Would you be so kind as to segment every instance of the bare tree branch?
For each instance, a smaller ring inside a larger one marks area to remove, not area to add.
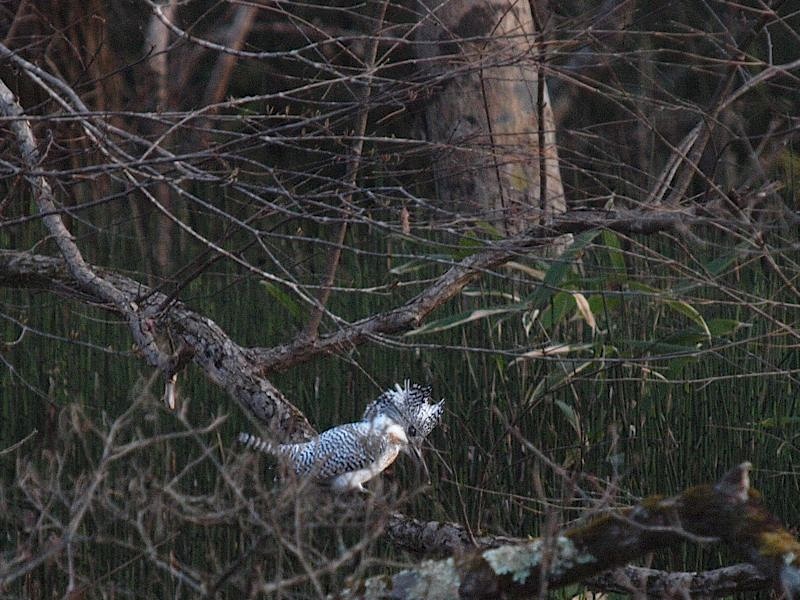
[[[146,321],[153,316],[141,311],[139,306],[96,273],[85,261],[81,253],[63,222],[57,209],[51,186],[45,177],[40,175],[29,175],[27,179],[32,188],[34,198],[42,215],[43,222],[55,241],[70,273],[81,289],[95,296],[98,302],[111,303],[120,314],[126,318],[135,341],[151,365],[158,368],[166,373],[170,368],[170,358],[160,349]],[[0,79],[0,113],[13,119],[10,125],[20,149],[20,154],[29,172],[35,172],[39,164],[39,155],[30,125],[10,89]]]
[[[770,578],[761,573],[754,565],[744,563],[721,568],[698,572],[668,572],[640,567],[628,566],[608,572],[585,581],[588,588],[601,591],[635,595],[640,594],[655,598],[671,598],[682,599],[688,597],[721,597],[736,593],[752,591],[769,590],[773,584]]]
[[[454,264],[443,274],[419,294],[392,310],[364,318],[316,340],[301,338],[291,343],[270,348],[240,348],[217,329],[215,333],[200,335],[200,341],[224,336],[225,340],[218,339],[217,351],[226,354],[223,348],[230,344],[234,365],[245,359],[251,363],[248,372],[259,379],[268,373],[287,369],[317,357],[348,350],[378,336],[401,333],[417,327],[436,309],[458,294],[465,286],[491,269],[540,247],[545,247],[565,232],[575,234],[596,229],[603,229],[630,234],[653,234],[667,232],[682,232],[692,226],[711,225],[724,226],[722,217],[699,216],[694,209],[679,210],[647,211],[624,210],[614,211],[574,211],[554,216],[544,224],[530,229],[523,234],[492,244]],[[0,285],[18,285],[22,282],[46,286],[52,291],[69,293],[80,299],[79,291],[65,286],[64,275],[57,261],[40,256],[0,251]],[[123,285],[132,299],[148,297],[148,305],[163,307],[167,297],[129,279],[108,273],[104,276],[113,279],[117,286]],[[176,303],[158,316],[172,326],[184,327],[187,320],[212,322],[188,311],[182,304]],[[195,356],[194,361],[202,360],[207,374],[215,381],[223,381],[228,378],[211,375],[218,370],[209,362]],[[207,343],[200,343],[190,336],[183,340],[197,354],[202,353]],[[93,302],[100,303],[102,298],[89,292]],[[258,415],[271,412],[261,409],[252,411]],[[46,264],[48,273],[36,272]],[[55,277],[53,282],[47,281],[48,276]],[[225,384],[227,390],[235,389]]]
[[[158,292],[153,292],[141,283],[109,271],[95,268],[99,278],[111,285],[126,302],[140,305],[152,313],[147,322],[150,330],[161,335],[174,334],[210,380],[225,390],[248,411],[270,427],[274,434],[288,440],[300,440],[313,436],[314,430],[303,414],[288,401],[272,384],[257,373],[249,350],[238,345],[213,321],[192,311],[179,302],[168,303],[163,312],[155,313],[156,309],[164,306],[168,296]],[[106,303],[104,297],[92,288],[85,288],[75,281],[63,260],[31,254],[0,251],[0,285],[13,287],[43,289],[118,313],[118,306]]]

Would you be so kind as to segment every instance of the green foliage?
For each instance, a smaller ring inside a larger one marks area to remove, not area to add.
[[[303,316],[303,312],[297,301],[279,286],[271,282],[261,282],[268,294],[296,320],[300,322]]]

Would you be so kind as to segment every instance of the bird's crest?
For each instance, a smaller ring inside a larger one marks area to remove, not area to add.
[[[363,420],[370,421],[380,414],[385,414],[393,419],[403,426],[411,442],[418,444],[424,440],[441,420],[444,407],[444,399],[437,403],[432,402],[431,386],[427,385],[411,384],[409,380],[405,380],[404,385],[397,384],[392,388],[384,392],[365,409]]]

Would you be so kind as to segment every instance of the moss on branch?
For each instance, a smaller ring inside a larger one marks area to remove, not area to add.
[[[525,543],[469,552],[440,561],[425,561],[417,568],[404,571],[391,578],[383,577],[371,579],[343,595],[348,598],[511,598],[536,596],[544,589],[554,589],[598,574],[660,548],[675,546],[686,541],[703,542],[723,542],[731,547],[791,598],[800,592],[800,544],[762,504],[760,494],[749,487],[749,463],[744,463],[729,471],[717,484],[693,486],[672,497],[653,495],[632,508],[597,515],[551,539],[539,539]]]

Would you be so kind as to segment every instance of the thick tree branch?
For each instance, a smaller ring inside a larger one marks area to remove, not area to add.
[[[722,597],[737,593],[770,589],[772,581],[751,564],[745,563],[722,568],[699,572],[669,572],[640,567],[628,566],[610,571],[586,581],[586,586],[594,590],[627,594],[645,594],[648,598],[673,599]]]
[[[722,216],[707,217],[689,209],[667,211],[605,210],[572,211],[556,216],[520,235],[492,244],[454,264],[427,288],[395,309],[369,316],[315,340],[301,339],[271,348],[242,348],[229,339],[213,322],[198,316],[179,303],[164,311],[158,318],[169,323],[186,322],[188,312],[196,319],[202,319],[219,331],[220,347],[230,347],[234,363],[245,360],[253,382],[272,372],[281,371],[320,356],[346,351],[377,336],[401,333],[417,327],[436,309],[458,294],[464,287],[490,270],[538,247],[545,247],[565,233],[575,234],[599,228],[603,228],[626,234],[653,234],[663,232],[684,232],[688,227],[712,224],[717,227],[727,225]],[[87,293],[94,303],[103,304],[107,301],[102,295],[76,285],[67,285],[61,264],[45,257],[23,253],[3,252],[0,264],[0,284],[19,286],[23,281],[80,299]],[[124,301],[147,297],[147,306],[163,307],[166,296],[151,293],[149,289],[138,282],[103,271],[102,277],[108,282],[126,289]],[[267,414],[262,410],[250,409],[256,414]],[[50,276],[56,278],[52,283],[45,280]],[[728,225],[736,227],[736,223],[732,218]],[[213,381],[218,379],[206,370]],[[45,273],[41,271],[43,265],[48,265]],[[212,372],[217,368],[208,363]]]
[[[324,354],[336,353],[360,344],[378,335],[386,335],[407,331],[417,326],[434,310],[458,294],[463,287],[486,271],[536,247],[546,245],[554,237],[567,232],[575,233],[602,226],[615,230],[640,233],[669,230],[705,221],[686,212],[653,213],[577,211],[560,216],[522,236],[517,236],[466,258],[452,266],[437,280],[415,297],[393,310],[365,318],[317,340],[297,340],[291,344],[269,349],[240,347],[212,321],[134,280],[87,264],[86,268],[103,287],[88,285],[69,268],[67,262],[53,258],[21,252],[0,251],[0,285],[44,289],[87,303],[95,304],[129,319],[138,319],[136,330],[174,339],[213,382],[224,389],[247,409],[285,439],[303,439],[315,432],[306,418],[264,377],[267,373],[285,369]],[[111,303],[105,289],[114,290],[115,301]]]
[[[771,587],[771,581],[751,564],[745,563],[701,572],[670,572],[629,565],[608,571],[585,580],[586,586],[593,590],[628,594],[643,593],[648,597],[667,598],[685,598],[687,591],[691,596],[718,597],[737,592],[763,590]],[[428,557],[442,557],[474,551],[478,549],[484,550],[506,545],[521,545],[531,540],[489,534],[475,535],[460,524],[450,522],[424,521],[396,513],[390,517],[385,531],[394,544],[416,554]]]
[[[257,374],[247,350],[238,345],[213,321],[191,310],[179,302],[169,303],[166,295],[149,289],[140,282],[93,266],[94,271],[117,290],[128,303],[141,304],[144,310],[153,310],[166,304],[166,308],[147,321],[147,326],[162,335],[169,334],[204,372],[210,380],[224,389],[246,409],[269,426],[276,435],[287,440],[300,440],[314,435],[314,429],[300,411],[295,407],[267,380]],[[0,250],[0,286],[8,287],[42,289],[89,304],[95,304],[118,315],[122,313],[93,290],[84,288],[72,276],[63,260],[33,254]]]
[[[156,336],[172,336],[204,371],[211,380],[224,389],[249,411],[287,439],[300,439],[313,434],[313,429],[300,411],[288,402],[276,388],[264,378],[268,373],[286,369],[319,356],[345,351],[377,336],[397,334],[418,327],[429,314],[455,296],[468,284],[490,269],[539,247],[547,246],[560,235],[602,228],[629,234],[650,234],[660,232],[685,231],[687,227],[708,224],[725,225],[720,215],[710,218],[686,209],[669,211],[573,211],[555,217],[525,233],[492,245],[454,264],[427,288],[395,309],[366,317],[316,340],[300,340],[272,348],[245,348],[238,345],[212,321],[134,280],[90,265],[76,275],[66,261],[22,252],[0,251],[0,285],[45,289],[80,301],[99,305],[128,319],[138,343],[137,331],[142,331],[152,339]],[[113,290],[114,301],[110,302],[107,290]],[[88,284],[84,273],[91,273],[93,278]]]
[[[715,485],[701,485],[690,488],[673,497],[651,496],[632,508],[596,516],[584,524],[572,528],[552,539],[539,539],[525,543],[475,551],[441,561],[429,561],[414,569],[403,571],[391,578],[375,577],[344,594],[348,598],[384,598],[391,589],[391,598],[461,597],[466,598],[530,597],[538,593],[543,582],[551,590],[598,574],[660,548],[672,547],[687,541],[721,541],[733,549],[790,598],[800,592],[800,544],[764,507],[757,492],[749,488],[749,462],[732,469]]]

